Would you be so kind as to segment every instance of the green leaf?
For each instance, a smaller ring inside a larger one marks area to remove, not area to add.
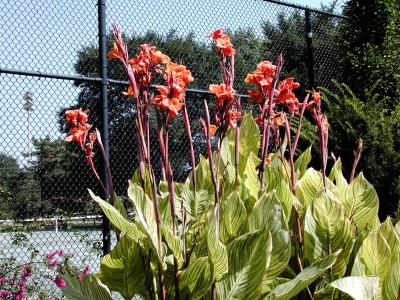
[[[188,299],[198,299],[202,298],[205,294],[209,292],[211,288],[214,281],[214,276],[212,264],[210,262],[208,257],[200,257],[191,262],[188,268],[183,271],[182,272],[179,278],[179,283],[181,292]]]
[[[143,184],[144,186],[144,190],[147,195],[151,198],[152,198],[152,190],[153,192],[152,179],[149,170],[147,166],[145,166],[145,173],[144,179],[143,183],[141,177],[140,172],[140,168],[136,169],[132,177],[131,181],[137,185],[143,188]]]
[[[136,211],[136,218],[139,223],[144,227],[147,233],[151,239],[155,248],[157,249],[158,241],[157,226],[154,208],[153,202],[150,199],[147,194],[145,194],[142,188],[136,184],[129,180],[129,185],[127,194],[129,199],[133,205]]]
[[[378,287],[378,282],[379,282],[377,277],[358,277],[350,276],[352,277],[347,277],[336,280],[330,283],[329,286],[338,289],[343,292],[349,295],[356,300],[371,300],[376,299],[375,293]]]
[[[332,195],[327,190],[327,193],[322,193],[308,208],[305,216],[304,225],[304,254],[310,263],[314,262],[325,256],[337,251],[342,250],[338,256],[335,264],[332,268],[332,274],[341,276],[345,273],[346,269],[354,243],[354,239],[350,223],[344,214],[344,209],[341,203]]]
[[[178,266],[181,267],[183,263],[183,259],[182,250],[180,244],[180,242],[177,236],[174,236],[171,229],[166,228],[166,226],[162,226],[161,228],[165,241],[167,245],[171,250],[178,263]]]
[[[264,193],[255,205],[252,213],[249,217],[249,223],[250,231],[264,228],[271,232],[273,247],[270,260],[269,267],[267,271],[267,279],[272,279],[278,275],[284,270],[288,263],[291,255],[290,239],[287,222],[281,205],[278,199],[275,191],[268,193]]]
[[[301,178],[305,173],[307,169],[307,167],[311,160],[311,146],[310,146],[299,156],[295,162],[294,167],[295,165],[295,169],[297,180],[301,179]]]
[[[259,148],[260,136],[260,132],[259,128],[257,124],[254,120],[251,112],[247,112],[243,117],[241,121],[240,130],[240,152],[243,157],[249,157],[250,153],[252,153],[257,156]]]
[[[186,211],[191,218],[195,219],[201,215],[209,209],[214,203],[214,189],[211,178],[208,161],[204,157],[200,157],[200,161],[196,168],[196,193],[193,189],[193,185],[191,181],[191,177],[188,177],[182,189],[182,193],[181,195]]]
[[[329,178],[332,182],[334,181],[336,185],[336,190],[334,191],[338,193],[336,194],[340,194],[340,191],[348,186],[348,183],[342,173],[342,163],[340,157],[339,159],[335,161],[335,163],[332,168],[330,173]]]
[[[315,195],[323,191],[323,185],[322,174],[312,168],[309,168],[298,182],[297,184],[296,195],[299,200],[303,206],[308,207],[312,203],[315,198]],[[334,184],[327,178],[327,189],[334,190]]]
[[[271,234],[264,230],[259,230],[241,236],[233,241],[228,247],[229,263],[229,272],[222,280],[216,283],[217,299],[255,299],[260,295],[262,282],[265,274],[268,263],[268,257],[272,248],[272,241]]]
[[[79,281],[76,276],[70,275],[68,273],[61,275],[66,281],[66,286],[61,289],[62,293],[66,299],[71,300],[112,300],[112,298],[109,289],[96,278],[92,275],[83,276],[83,280]]]
[[[380,287],[385,279],[393,260],[399,252],[400,242],[394,227],[389,217],[385,222],[381,224],[378,228],[370,232],[370,233],[364,240],[356,256],[351,274],[354,276],[375,275],[379,277]]]
[[[382,295],[384,300],[396,299],[400,299],[400,252],[397,252],[397,255],[392,260],[391,265],[388,271],[385,279],[383,283]]]
[[[306,288],[321,276],[327,270],[333,266],[339,253],[337,252],[327,256],[320,260],[314,263],[302,271],[293,279],[286,283],[279,285],[272,290],[264,299],[284,300],[288,300],[295,296],[300,292]]]
[[[127,236],[124,236],[117,244],[112,251],[101,259],[100,269],[102,282],[106,284],[111,290],[119,292],[125,299],[130,299],[135,295],[144,293],[146,289],[146,283],[151,273],[150,266],[142,263],[148,260],[147,255],[143,249],[134,241]]]
[[[122,232],[127,234],[136,241],[146,236],[143,233],[137,226],[135,223],[130,222],[122,216],[116,208],[107,202],[103,200],[99,197],[94,195],[94,193],[89,189],[89,193],[93,200],[99,204],[104,213],[113,225],[117,228]]]
[[[377,215],[379,207],[379,203],[378,196],[375,190],[371,184],[365,179],[362,173],[360,173],[351,184],[346,187],[341,194],[342,201],[346,210],[346,215],[357,229],[359,231],[363,230],[367,225],[371,225],[372,221]]]
[[[396,224],[395,228],[398,235],[400,238],[400,222],[399,220]]]
[[[246,209],[238,193],[234,191],[227,197],[223,197],[220,202],[220,220],[221,218],[220,226],[220,230],[221,240],[225,243],[233,239],[239,235],[239,233],[247,220],[247,214]]]
[[[258,198],[258,194],[260,189],[260,183],[258,179],[257,167],[259,166],[260,162],[260,161],[256,154],[252,153],[251,152],[247,159],[244,170],[243,175],[244,184],[248,190],[249,194],[256,199]]]
[[[219,236],[219,230],[218,225],[216,219],[216,215],[217,211],[215,209],[210,215],[208,220],[207,239],[207,246],[210,258],[213,264],[214,268],[215,277],[217,281],[221,279],[228,271],[228,260],[227,251],[225,245],[220,241]]]
[[[372,300],[379,299],[378,294],[378,284],[379,282],[377,277],[369,276],[350,276],[335,280],[329,284],[324,288],[315,292],[314,297],[316,300],[329,299],[338,299],[345,298],[342,294],[339,298],[333,296],[339,294],[334,290],[336,289],[352,297],[352,299],[359,300]]]

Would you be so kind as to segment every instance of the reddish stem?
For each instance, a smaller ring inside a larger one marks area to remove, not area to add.
[[[217,180],[215,174],[213,163],[211,146],[210,137],[209,126],[210,128],[210,118],[208,106],[206,100],[204,100],[205,109],[206,115],[205,133],[206,144],[208,156],[210,171],[213,184],[214,188],[214,194],[215,206],[217,206],[219,202],[218,189]]]
[[[354,180],[355,172],[358,164],[361,157],[361,154],[363,150],[363,140],[360,138],[358,141],[358,146],[355,157],[352,168],[350,177],[349,182],[350,183]]]
[[[195,195],[196,189],[196,166],[194,149],[192,140],[192,136],[190,123],[186,104],[183,107],[183,114],[185,126],[189,142],[190,152],[190,158],[192,166],[192,178],[194,195]]]

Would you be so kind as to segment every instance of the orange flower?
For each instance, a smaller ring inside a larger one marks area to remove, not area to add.
[[[67,142],[72,142],[70,141],[76,142],[79,144],[82,149],[84,149],[84,146],[89,129],[90,131],[91,125],[86,123],[84,124],[79,124],[78,126],[72,127],[70,131],[70,135],[65,138],[66,143]]]
[[[271,162],[273,158],[273,153],[269,153],[267,158],[266,159],[266,165],[269,165]]]
[[[222,29],[218,29],[216,30],[212,33],[209,36],[209,37],[214,39],[221,38],[224,34],[223,35],[223,31]]]
[[[73,127],[75,127],[81,125],[82,125],[87,122],[88,118],[88,110],[83,111],[81,108],[79,109],[73,110],[69,110],[65,111],[66,125]]]
[[[234,49],[229,36],[228,35],[224,35],[221,37],[216,39],[216,45],[217,47],[224,56],[231,57],[235,54],[235,49]]]
[[[192,76],[191,72],[185,66],[170,62],[170,63],[167,64],[166,71],[167,75],[171,75],[176,81],[179,85],[185,87],[190,81],[191,83],[194,79]]]
[[[185,98],[185,93],[186,85],[193,80],[191,73],[185,66],[169,62],[166,68],[166,73],[164,77],[167,83],[167,86],[156,86],[156,89],[160,94],[152,98],[152,102],[160,109],[168,112],[170,119],[174,118],[179,112],[182,108],[184,104]]]
[[[222,29],[217,29],[212,33],[208,36],[212,38],[216,41],[216,46],[222,55],[228,57],[232,57],[235,53],[235,49],[234,49],[229,36],[225,34],[224,34]]]
[[[255,101],[259,103],[262,102],[263,98],[263,96],[261,92],[259,91],[261,90],[248,90],[247,92],[250,97],[249,101],[251,101],[249,102]]]
[[[307,104],[306,108],[311,111],[315,111],[316,114],[316,110],[320,111],[321,105],[321,99],[320,92],[318,91],[313,90],[311,95],[313,100]]]
[[[211,84],[209,85],[209,89],[211,93],[215,94],[216,98],[217,98],[217,106],[218,108],[223,107],[229,107],[232,103],[234,99],[236,92],[233,88],[228,87],[223,83],[222,83],[218,85],[216,84]]]
[[[273,78],[275,76],[276,72],[276,66],[274,65],[269,61],[261,61],[257,66],[256,70],[251,73],[247,74],[247,76],[245,80],[246,83],[252,83],[257,85],[259,89],[265,92],[269,91],[270,88],[272,84]],[[258,100],[261,101],[262,99]]]
[[[162,51],[156,50],[156,46],[151,46],[147,44],[140,45],[141,50],[139,54],[134,58],[128,60],[127,63],[130,64],[135,71],[137,78],[141,85],[147,86],[152,79],[151,71],[153,67],[157,72],[161,72],[161,66],[157,63],[161,62],[162,63],[168,63],[171,59],[166,55],[161,52]]]
[[[109,51],[107,55],[109,60],[116,58],[123,60],[124,60],[124,55],[123,51],[119,48],[115,42],[113,44],[113,49]]]
[[[299,88],[300,84],[296,82],[294,82],[294,78],[293,77],[289,77],[281,82],[278,88],[278,94],[276,100],[276,104],[283,104],[287,105],[289,110],[292,114],[297,113],[298,113],[299,109],[299,102],[297,98],[293,92],[293,90]]]
[[[282,113],[278,113],[273,116],[273,122],[274,126],[278,127],[283,125],[285,122],[285,118],[283,114]]]
[[[241,115],[240,112],[232,110],[231,110],[229,111],[228,112],[228,118],[227,120],[228,124],[228,128],[235,128],[237,124],[237,120],[240,119]]]
[[[271,77],[275,76],[276,72],[276,66],[274,65],[269,61],[261,61],[257,66],[257,70],[266,77],[268,76]]]
[[[125,93],[125,91],[121,93],[124,95],[127,96],[132,97],[134,96],[132,87],[130,85]]]
[[[214,136],[218,128],[216,125],[211,124],[209,127],[209,132],[210,136]]]

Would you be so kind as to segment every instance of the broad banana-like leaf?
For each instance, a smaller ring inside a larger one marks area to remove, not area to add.
[[[329,178],[333,183],[334,181],[336,186],[334,191],[339,195],[341,190],[347,187],[348,186],[348,182],[347,181],[343,175],[342,170],[342,163],[340,158],[336,160],[335,163],[332,168],[330,173]]]
[[[152,199],[153,186],[152,185],[152,180],[148,166],[145,166],[145,170],[144,179],[143,183],[142,181],[139,168],[136,169],[132,177],[131,181],[141,187],[144,188],[145,193]]]
[[[309,168],[298,182],[297,184],[296,195],[305,209],[310,205],[315,198],[315,195],[323,191],[323,185],[322,174],[312,168]],[[334,190],[334,185],[327,177],[327,188],[330,190]]]
[[[112,205],[94,194],[90,189],[89,193],[93,200],[99,204],[104,213],[113,225],[117,228],[122,232],[128,234],[132,238],[137,241],[145,237],[145,233],[134,223],[129,221],[121,215],[117,209]]]
[[[235,180],[235,165],[234,167],[235,159],[235,147],[233,141],[230,141],[229,136],[228,136],[223,139],[223,140],[221,144],[221,149],[219,165],[219,174],[225,176],[227,181],[231,184],[233,184]],[[217,165],[218,159],[216,154],[214,158],[215,164],[216,165]]]
[[[216,219],[217,210],[214,210],[210,215],[208,220],[207,239],[207,246],[210,258],[213,264],[214,268],[215,277],[217,281],[222,279],[222,278],[228,271],[228,259],[226,246],[220,241],[219,236],[219,230],[218,225]]]
[[[200,157],[200,161],[196,169],[196,190],[194,194],[193,185],[189,177],[182,188],[182,200],[184,203],[185,210],[192,219],[195,219],[206,211],[213,205],[214,201],[214,190],[211,178],[208,162],[204,157]]]
[[[345,217],[343,205],[331,194],[327,190],[327,193],[320,193],[320,196],[314,200],[307,210],[304,221],[304,254],[308,261],[312,263],[327,255],[337,251],[341,249],[341,253],[338,256],[335,264],[332,268],[332,274],[341,276],[345,273],[346,269],[354,243],[354,238],[349,220]]]
[[[169,196],[168,184],[164,181],[159,181],[159,190],[160,196],[158,196],[158,204],[160,212],[161,220],[162,218],[164,224],[172,227],[172,223],[171,210]],[[174,196],[175,212],[176,216],[179,220],[183,220],[181,207],[182,201],[181,197],[184,184],[178,182],[174,182]],[[190,219],[186,214],[186,220]],[[148,198],[151,199],[153,198]]]
[[[241,155],[246,158],[252,153],[257,156],[259,148],[260,134],[260,130],[257,124],[254,120],[250,111],[243,116],[241,121],[240,130],[240,146],[239,150]]]
[[[146,284],[149,279],[148,277],[151,273],[149,269],[146,269],[147,264],[143,264],[143,260],[146,259],[146,251],[143,249],[134,241],[126,235],[117,243],[117,244],[112,251],[101,259],[100,269],[102,282],[108,286],[111,290],[119,292],[125,299],[131,299],[134,295],[146,293]]]
[[[216,283],[217,298],[226,300],[233,299],[255,299],[260,296],[261,290],[261,284],[265,275],[268,258],[272,249],[272,239],[270,233],[263,229],[246,234],[241,236],[228,245],[229,265],[229,273],[221,280]]]
[[[145,194],[142,188],[131,181],[129,181],[129,185],[127,194],[129,199],[133,205],[136,211],[136,216],[137,220],[145,229],[148,235],[150,236],[154,246],[157,248],[158,243],[157,226],[155,214],[154,207],[152,200]]]
[[[294,164],[295,168],[296,176],[297,180],[301,179],[301,178],[305,173],[307,169],[307,167],[311,160],[311,146],[310,146],[298,157]]]
[[[327,270],[333,266],[339,253],[340,252],[336,252],[332,254],[325,257],[306,268],[302,271],[293,279],[288,282],[279,285],[272,290],[264,299],[271,300],[288,300],[295,296],[300,292],[306,288],[321,276]]]
[[[376,292],[378,288],[379,282],[378,278],[373,276],[369,277],[364,276],[362,277],[355,277],[352,276],[348,277],[341,278],[330,283],[329,286],[337,289],[349,295],[356,300],[373,300],[377,299]]]
[[[220,202],[220,236],[222,241],[226,244],[231,240],[238,236],[241,230],[245,224],[247,220],[247,214],[246,209],[238,193],[234,191],[227,197],[223,197]]]
[[[66,286],[61,289],[62,293],[67,300],[112,300],[112,298],[109,289],[103,284],[97,278],[92,275],[88,275],[83,277],[81,281],[76,278],[78,277],[66,274],[62,276],[66,281]]]
[[[392,260],[391,265],[388,271],[385,279],[383,283],[382,294],[382,299],[385,300],[396,299],[400,299],[400,252],[398,251],[394,258]]]
[[[128,219],[128,215],[123,203],[123,201],[119,198],[115,192],[113,195],[113,205],[124,218]],[[112,228],[116,235],[116,236],[120,236],[121,233],[119,229],[112,225]]]
[[[340,195],[339,195],[341,199],[346,211],[346,215],[357,229],[357,231],[361,231],[368,226],[370,227],[372,222],[376,217],[378,212],[379,204],[378,196],[374,188],[364,177],[361,172],[347,187],[343,189]]]
[[[276,277],[273,279],[269,279],[265,278],[268,276],[264,276],[264,278],[261,287],[261,296],[262,296],[268,293],[273,290],[273,289],[279,285],[283,284],[291,280],[287,278]]]
[[[370,233],[364,240],[356,256],[351,275],[356,276],[375,275],[379,277],[379,286],[382,287],[382,284],[385,279],[391,265],[391,262],[395,259],[398,254],[400,245],[399,238],[392,223],[390,218],[386,218],[388,219],[376,229],[370,232]]]
[[[272,279],[279,275],[284,270],[288,263],[291,255],[290,238],[286,221],[282,206],[278,199],[275,191],[268,193],[264,193],[255,205],[252,213],[249,217],[249,225],[250,231],[264,228],[271,232],[273,248],[271,254],[269,266],[266,275],[268,279]]]
[[[214,280],[213,266],[208,257],[201,257],[191,261],[191,262],[187,269],[184,270],[180,275],[179,280],[179,284],[181,292],[181,298],[183,295],[185,299],[199,299],[203,297],[206,293],[210,291]]]
[[[258,179],[257,172],[257,167],[259,166],[260,162],[260,161],[256,154],[252,153],[251,152],[247,159],[243,174],[244,180],[244,184],[248,190],[249,194],[255,199],[258,199],[258,196],[260,188],[260,183]]]
[[[289,220],[291,215],[292,207],[297,199],[295,199],[295,197],[292,192],[289,184],[286,180],[282,175],[283,174],[276,173],[277,178],[276,179],[275,185],[274,189],[273,186],[269,185],[267,191],[271,191],[275,190],[277,195],[278,199],[280,202],[284,211],[286,220],[288,221]]]
[[[400,238],[400,222],[399,220],[396,224],[395,228],[398,235]]]
[[[162,225],[161,228],[162,233],[168,248],[170,248],[174,256],[177,260],[179,268],[180,267],[181,267],[183,263],[183,258],[182,251],[178,237],[173,234],[172,230],[168,228],[164,225]]]

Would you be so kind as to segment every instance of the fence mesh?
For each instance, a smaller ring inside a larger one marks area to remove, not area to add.
[[[77,76],[99,78],[98,20],[96,0],[44,1],[0,0],[0,95],[2,102],[0,109],[0,225],[0,253],[1,257],[23,262],[32,253],[38,253],[38,257],[59,248],[76,253],[76,262],[86,258],[93,268],[98,268],[97,259],[101,253],[101,226],[100,211],[88,197],[86,188],[101,192],[78,146],[63,142],[67,132],[64,125],[63,114],[65,110],[80,107],[90,110],[90,123],[99,128],[100,91],[98,82],[75,78]],[[284,76],[294,76],[303,86],[302,94],[309,85],[304,10],[260,0],[246,1],[209,0],[203,1],[158,0],[150,1],[108,0],[106,9],[107,45],[109,50],[112,44],[111,26],[114,21],[122,28],[132,56],[138,52],[138,46],[143,43],[154,44],[174,60],[187,66],[192,71],[195,81],[188,88],[206,90],[209,83],[219,83],[220,75],[217,56],[213,52],[208,35],[217,28],[223,28],[230,33],[236,51],[236,89],[243,94],[249,88],[243,81],[247,73],[254,69],[259,61],[267,59],[274,61],[281,52],[285,56]],[[124,197],[126,193],[127,183],[137,165],[133,102],[121,93],[126,89],[125,85],[109,83],[110,158],[116,192]],[[331,79],[340,79],[338,32],[339,18],[312,12],[311,17],[313,34],[314,66],[317,85],[331,87]],[[183,181],[190,170],[189,149],[181,115],[174,120],[171,137],[170,154],[176,180]],[[203,113],[203,99],[213,99],[206,93],[189,92],[187,96],[188,109],[193,129],[193,139],[197,156],[204,151],[203,139],[198,122]],[[118,62],[111,61],[108,67],[108,79],[126,80],[126,76]],[[154,136],[153,162],[158,166],[160,158]],[[33,102],[32,111],[23,106],[28,100]],[[6,272],[6,266],[0,263],[0,273]],[[51,78],[53,74],[62,75],[63,79]]]

